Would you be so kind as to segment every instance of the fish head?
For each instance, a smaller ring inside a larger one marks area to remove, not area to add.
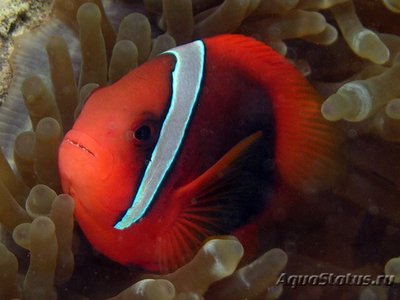
[[[129,207],[157,139],[170,95],[170,78],[174,62],[170,56],[162,56],[134,70],[113,85],[95,90],[84,106],[72,129],[66,134],[59,151],[59,166],[63,190],[74,197],[76,204],[76,215],[79,221],[85,218],[95,218],[99,226],[112,227],[118,219],[122,211]]]

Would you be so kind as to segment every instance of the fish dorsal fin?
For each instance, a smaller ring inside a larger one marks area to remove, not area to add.
[[[172,196],[174,202],[180,198],[187,199],[181,208],[176,220],[160,238],[159,242],[160,264],[164,271],[170,271],[190,260],[206,239],[211,236],[219,236],[228,234],[245,224],[265,206],[268,198],[268,193],[273,183],[272,177],[272,169],[270,173],[264,172],[263,165],[265,145],[262,132],[259,131],[249,136],[238,143],[210,168],[193,181],[179,189]]]
[[[340,170],[336,153],[337,145],[339,141],[337,132],[333,124],[323,119],[320,109],[322,101],[321,97],[299,71],[282,56],[266,45],[251,38],[239,35],[223,35],[211,38],[205,40],[208,61],[223,59],[225,64],[229,61],[233,65],[245,76],[257,83],[265,90],[271,100],[275,119],[276,137],[275,161],[279,173],[285,182],[296,189],[304,191],[319,189],[331,184]]]

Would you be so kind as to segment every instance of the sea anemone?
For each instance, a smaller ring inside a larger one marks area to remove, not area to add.
[[[262,297],[278,298],[282,292],[282,286],[275,286],[276,278],[288,262],[286,272],[290,274],[317,274],[322,272],[399,275],[398,242],[400,238],[399,185],[400,92],[395,82],[400,75],[399,1],[302,0],[179,0],[113,1],[55,0],[49,13],[40,19],[30,12],[29,7],[38,9],[34,1],[22,5],[8,15],[0,32],[4,42],[15,32],[11,58],[12,80],[0,108],[0,138],[3,154],[0,158],[0,220],[3,232],[0,247],[0,298],[49,299],[93,299],[111,297],[115,299],[240,299]],[[342,158],[346,163],[339,182],[330,190],[313,194],[295,205],[296,214],[282,207],[273,212],[273,226],[263,229],[260,245],[260,258],[236,269],[243,254],[243,248],[234,237],[223,237],[208,241],[191,262],[171,274],[163,275],[144,274],[134,269],[116,265],[94,251],[74,226],[73,215],[74,202],[70,196],[61,194],[57,164],[58,146],[64,133],[69,129],[93,89],[113,83],[129,71],[165,50],[194,40],[229,32],[249,35],[264,42],[289,59],[310,81],[326,100],[320,105],[323,116],[337,124]],[[350,297],[390,297],[391,289],[385,286],[363,287],[312,287],[284,288],[282,293],[291,298],[332,298],[338,295]],[[30,20],[41,26],[19,35],[18,24]],[[10,74],[6,66],[1,73],[4,79]],[[8,53],[7,43],[3,44],[2,53]]]

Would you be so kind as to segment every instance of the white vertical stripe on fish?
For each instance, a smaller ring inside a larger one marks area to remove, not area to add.
[[[132,204],[123,217],[113,228],[121,230],[126,229],[143,217],[152,202],[168,172],[173,164],[183,142],[183,140],[197,102],[204,72],[205,46],[202,41],[197,41],[192,43],[178,47],[163,53],[164,54],[173,54],[176,58],[176,64],[172,76],[172,94],[170,106],[162,126],[157,144],[155,146],[149,163],[146,168],[145,172]]]

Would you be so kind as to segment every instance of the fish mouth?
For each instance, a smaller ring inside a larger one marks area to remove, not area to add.
[[[59,150],[59,164],[63,169],[68,170],[74,174],[77,174],[90,172],[96,175],[96,178],[101,179],[105,179],[111,174],[114,163],[114,156],[110,150],[106,147],[102,146],[100,142],[84,132],[72,128],[65,136]]]
[[[96,157],[95,153],[92,151],[86,146],[82,144],[75,140],[68,138],[67,139],[66,137],[65,142],[70,144],[75,147],[76,147],[85,152],[93,156],[94,157]]]

